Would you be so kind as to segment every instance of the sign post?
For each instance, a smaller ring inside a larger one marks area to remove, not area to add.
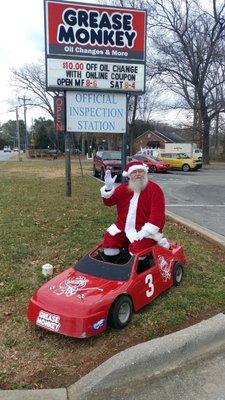
[[[71,186],[72,188],[71,181],[71,141],[70,134],[67,130],[66,125],[67,127],[66,118],[66,91],[64,91],[62,97],[62,95],[58,95],[54,97],[54,121],[56,134],[64,133],[65,137],[65,168],[66,190],[66,196],[71,197]]]
[[[122,142],[121,163],[122,171],[126,170],[125,169],[126,163],[127,145],[128,129],[128,99],[125,100],[127,100],[126,105],[126,128],[124,134],[122,136]],[[122,181],[124,181],[125,180],[123,176],[122,177]]]
[[[71,142],[70,133],[66,131],[65,134],[65,168],[66,186],[66,196],[71,197],[72,190],[71,179]]]

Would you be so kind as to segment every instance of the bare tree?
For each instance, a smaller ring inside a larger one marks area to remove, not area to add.
[[[50,114],[52,118],[54,114],[53,109],[53,98],[56,93],[51,93],[46,91],[45,66],[43,60],[39,63],[35,64],[27,64],[18,69],[12,69],[12,73],[13,75],[12,79],[12,83],[18,92],[25,91],[31,98],[29,105],[33,106],[38,107]]]
[[[100,3],[106,5],[104,4],[115,6],[126,7],[143,9],[146,8],[147,2],[144,0],[143,1],[137,0],[100,0]]]
[[[151,113],[158,103],[157,98],[156,90],[151,84],[151,80],[152,76],[149,72],[148,78],[148,82],[146,84],[147,89],[145,94],[140,95],[136,94],[128,94],[128,113],[129,129],[130,147],[130,151],[133,155],[133,148],[134,134],[135,122],[138,117],[146,121],[148,121],[150,117]],[[100,3],[114,6],[135,8],[136,9],[145,9],[147,5],[147,1],[131,0],[102,0]]]
[[[195,1],[187,0],[183,1],[175,0],[155,0],[153,3],[149,1],[149,14],[151,18],[149,26],[149,38],[154,47],[152,54],[152,67],[160,76],[161,82],[167,85],[168,88],[183,97],[189,108],[195,111],[195,120],[198,121],[198,129],[202,124],[203,144],[203,155],[205,163],[209,163],[209,138],[210,124],[212,120],[216,115],[224,110],[224,100],[220,95],[215,102],[215,93],[218,88],[223,92],[224,78],[224,63],[225,5],[223,4],[219,7],[217,1],[213,0],[213,7],[212,14],[206,11],[201,9],[199,1]],[[220,66],[218,71],[218,62]]]

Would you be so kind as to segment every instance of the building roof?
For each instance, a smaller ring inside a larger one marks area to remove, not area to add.
[[[162,140],[167,143],[172,143],[176,142],[177,143],[181,143],[186,142],[186,139],[180,136],[176,133],[174,132],[170,133],[166,132],[166,133],[164,132],[162,133],[158,131],[146,131],[136,138],[135,140],[137,140],[149,133],[151,133],[158,137],[161,141]]]

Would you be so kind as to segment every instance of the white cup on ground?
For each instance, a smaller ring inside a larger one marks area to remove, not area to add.
[[[53,274],[53,265],[49,264],[51,263],[47,263],[43,265],[42,268],[42,273],[45,277],[52,276]]]

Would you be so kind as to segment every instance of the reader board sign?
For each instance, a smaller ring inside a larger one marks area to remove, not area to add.
[[[47,59],[47,87],[56,90],[89,90],[91,89],[108,91],[129,92],[144,92],[145,81],[144,64],[125,64],[113,62],[86,61],[81,59],[75,60],[77,61],[62,59]]]
[[[83,133],[81,132],[98,133],[124,133],[126,130],[126,108],[127,110],[126,101],[126,94],[118,93],[111,93],[79,91],[68,92],[66,94],[66,100],[67,108],[66,112],[67,128],[67,132],[76,132]]]
[[[146,29],[146,10],[105,6],[62,1],[55,1],[45,0],[45,13],[46,51],[47,57],[52,56],[67,56],[73,58],[83,58],[118,59],[126,61],[133,60],[144,62],[146,41],[145,35]]]

